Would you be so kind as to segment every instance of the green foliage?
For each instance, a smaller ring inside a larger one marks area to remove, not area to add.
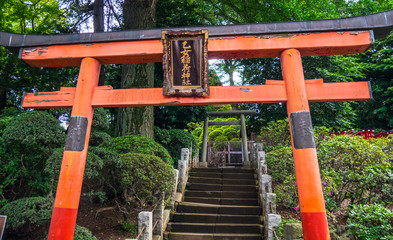
[[[108,117],[110,116],[110,114],[108,110],[103,108],[95,108],[92,122],[92,129],[97,130],[105,131],[106,130],[109,128],[109,124],[110,124]]]
[[[120,181],[118,178],[118,173],[121,168],[121,160],[120,155],[114,152],[111,152],[104,148],[100,147],[89,147],[89,152],[88,150],[84,174],[84,184],[91,191],[86,194],[90,201],[97,201],[101,203],[105,202],[109,198],[117,197],[120,191],[119,188]],[[57,148],[46,162],[44,170],[45,176],[47,176],[48,188],[46,192],[52,198],[56,189],[61,167],[63,152],[63,148]]]
[[[24,198],[16,200],[7,204],[1,208],[0,213],[7,216],[7,220],[6,225],[7,231],[14,233],[21,233],[21,231],[25,231],[30,232],[34,228],[40,226],[49,222],[51,218],[52,211],[53,205],[53,199],[46,198],[42,197],[33,197],[29,198]]]
[[[284,238],[283,233],[283,229],[285,224],[290,223],[300,223],[302,222],[296,219],[288,218],[290,219],[282,219],[282,220],[279,225],[275,228],[275,233],[276,231],[277,236],[279,239],[283,239]]]
[[[291,138],[290,136],[288,120],[286,118],[285,120],[281,120],[273,121],[269,122],[267,126],[262,128],[260,133],[256,140],[258,142],[260,142],[264,144],[264,150],[267,152],[280,148],[285,147],[291,146]]]
[[[294,168],[294,164],[292,151],[292,147],[283,147],[275,150],[271,151],[266,154],[266,162],[268,166],[268,172],[272,177],[273,179],[278,180],[283,180],[289,175],[294,175],[295,173]]]
[[[93,130],[90,135],[89,144],[89,146],[98,146],[102,144],[107,143],[111,140],[111,136],[107,133],[102,131],[95,131]]]
[[[19,109],[21,100],[26,92],[31,92],[34,88],[34,92],[49,90],[48,91],[58,90],[60,86],[70,86],[73,82],[77,74],[77,68],[34,68],[29,66],[18,58],[17,51],[12,52],[4,47],[0,47],[0,114],[6,106],[13,106]],[[69,32],[67,20],[67,11],[59,8],[59,0],[53,0],[42,1],[36,0],[28,1],[8,0],[2,0],[0,3],[0,31],[27,34],[46,34],[57,33],[66,31]]]
[[[123,190],[123,194],[126,198],[126,202],[136,202],[141,206],[145,206],[150,202],[154,204],[162,192],[168,191],[173,185],[172,181],[174,176],[173,168],[168,164],[158,157],[150,155],[135,153],[128,153],[121,156],[122,161],[121,174],[121,186]]]
[[[378,41],[366,52],[358,56],[367,66],[365,71],[366,75],[366,79],[370,81],[373,92],[373,97],[370,101],[359,103],[356,109],[358,115],[357,124],[362,128],[376,128],[391,129],[393,126],[393,121],[391,117],[393,113],[392,102],[393,104],[393,95],[392,80],[393,68],[392,64],[393,58],[393,38],[392,35],[383,40]]]
[[[364,239],[373,240],[388,239],[393,240],[393,212],[379,204],[367,205],[359,205],[353,205],[351,210],[348,215],[349,216],[348,221],[349,232],[357,239]]]
[[[391,194],[383,194],[391,189],[390,184],[393,180],[393,171],[391,159],[376,142],[370,142],[362,138],[344,135],[337,136],[321,143],[318,152],[323,178],[330,178],[335,189],[331,193],[332,198],[336,203],[339,207],[345,199],[349,199],[354,203],[371,203],[377,201],[387,201],[392,202]]]
[[[93,236],[93,235],[90,230],[87,229],[87,228],[76,225],[75,227],[74,240],[97,240],[97,238]]]
[[[133,153],[148,154],[156,156],[160,158],[168,164],[172,164],[173,162],[172,158],[166,149],[160,144],[156,142],[152,139],[142,136],[132,135],[126,135],[128,136],[123,136],[111,139],[110,143],[103,144],[104,147],[111,151],[121,154],[129,153]]]
[[[47,112],[43,111],[33,111],[31,112],[22,113],[15,121],[10,122],[4,130],[3,137],[6,142],[7,146],[14,146],[20,150],[25,149],[31,147],[36,147],[38,144],[48,148],[47,153],[52,152],[49,150],[61,145],[65,141],[65,137],[64,133],[62,129],[59,125],[59,121]]]
[[[154,113],[154,125],[160,128],[165,129],[184,129],[187,127],[187,123],[191,122],[195,122],[202,121],[206,116],[206,106],[162,106],[160,107],[156,107]]]
[[[59,176],[62,163],[64,148],[57,148],[53,153],[46,162],[44,172],[50,179],[50,183],[48,191],[49,192],[49,196],[53,196],[53,192],[57,189],[57,183]],[[84,173],[84,179],[92,180],[97,179],[101,179],[100,170],[102,170],[104,166],[104,160],[111,160],[109,159],[103,159],[94,153],[100,151],[105,151],[105,149],[101,149],[97,147],[90,147],[87,155],[85,168]]]
[[[5,198],[9,200],[37,195],[42,195],[47,193],[49,183],[43,171],[45,167],[45,163],[47,159],[52,153],[54,149],[59,147],[65,143],[65,133],[59,125],[59,121],[47,112],[41,111],[33,111],[20,114],[15,120],[9,123],[4,130],[3,137],[4,141],[2,158],[0,160],[0,175],[3,179],[0,185],[0,191]]]
[[[161,129],[155,126],[154,133],[154,137],[156,142],[161,144],[164,148],[168,150],[169,153],[176,163],[180,160],[181,156],[181,148],[191,148],[192,146],[193,155],[195,155],[197,150],[197,142],[194,136],[184,130],[178,129]]]
[[[282,181],[280,178],[280,184],[277,184],[274,189],[274,193],[275,193],[277,198],[277,202],[285,207],[295,209],[295,210],[299,208],[298,195],[297,190],[296,179],[295,175],[287,175]]]
[[[92,130],[90,136],[89,142],[89,146],[98,146],[104,143],[107,143],[111,140],[111,136],[109,135],[110,123],[109,118],[110,114],[109,111],[103,108],[95,108],[92,123]]]
[[[217,151],[223,151],[228,148],[228,140],[229,142],[228,136],[222,135],[218,136],[217,136],[214,143],[213,144],[214,150]]]
[[[219,137],[219,139],[223,139],[222,138],[221,136],[225,136],[228,138],[226,139],[231,139],[236,138],[240,136],[240,126],[238,125],[222,125],[224,126],[216,125],[212,125],[214,126],[209,126],[208,131],[208,141],[216,141],[217,137]],[[194,128],[191,132],[191,133],[198,141],[198,146],[201,147],[203,140],[203,122],[196,124],[193,126]],[[238,119],[234,118],[216,118],[208,120],[212,122],[234,121],[238,121]],[[230,105],[226,105],[229,106],[230,108]]]
[[[131,235],[135,236],[138,232],[137,233],[138,229],[138,226],[134,224],[130,223],[126,221],[122,221],[124,222],[121,222],[121,226],[124,231],[131,233]]]
[[[40,33],[45,34],[53,33],[54,29],[58,28],[60,24],[64,22],[65,11],[60,9],[59,8],[57,0],[50,0],[43,2],[36,0],[31,2],[27,2],[12,0],[5,0],[0,3],[0,9],[2,9],[0,16],[0,29],[4,31],[28,34],[35,33]]]
[[[314,133],[317,146],[317,151],[320,164],[323,191],[330,220],[334,221],[334,214],[340,207],[344,200],[348,199],[353,203],[372,203],[376,202],[393,203],[393,167],[392,163],[393,155],[393,139],[388,138],[372,139],[368,141],[362,138],[345,135],[333,137],[329,136],[330,129],[323,127],[316,127]],[[266,156],[266,160],[268,167],[268,173],[271,174],[276,183],[275,191],[278,202],[288,208],[293,208],[298,207],[298,198],[292,151],[291,146],[270,149],[268,144],[268,150],[271,149]],[[274,136],[274,132],[271,128],[279,132],[286,121],[279,121],[270,124],[274,127],[266,127],[267,130],[265,136]],[[283,133],[277,136],[289,141],[289,133]],[[277,141],[272,144],[283,145],[280,141],[275,138],[271,141]]]

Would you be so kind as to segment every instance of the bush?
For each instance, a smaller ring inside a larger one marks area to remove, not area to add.
[[[292,151],[292,147],[282,147],[284,148],[279,148],[275,150],[271,151],[266,154],[266,162],[268,166],[268,174],[270,174],[275,181],[282,181],[289,175],[294,175],[295,173],[294,167],[294,163]]]
[[[297,210],[299,207],[298,195],[297,190],[297,185],[295,175],[288,175],[282,182],[282,183],[277,184],[274,189],[274,193],[275,193],[277,198],[277,202],[287,208],[289,208]]]
[[[51,155],[54,149],[59,147],[64,144],[66,135],[59,124],[60,122],[50,114],[44,111],[34,111],[23,113],[14,119],[14,121],[10,122],[4,130],[3,136],[5,147],[5,152],[2,156],[0,164],[1,185],[0,190],[7,199],[11,200],[18,198],[29,197],[33,195],[45,195],[48,188],[47,178],[44,176],[43,172],[47,158]]]
[[[89,142],[89,146],[98,146],[102,144],[107,143],[111,140],[111,136],[108,133],[100,131],[92,131],[90,137]]]
[[[120,154],[131,153],[136,153],[152,155],[156,156],[160,158],[165,162],[169,164],[173,164],[172,158],[166,149],[160,144],[156,142],[152,139],[142,136],[132,135],[126,135],[128,136],[123,136],[111,139],[111,141],[107,144],[102,145],[109,150]]]
[[[108,129],[110,125],[109,118],[107,117],[111,115],[110,114],[109,111],[103,108],[95,108],[92,122],[92,129],[97,130],[104,131]]]
[[[131,203],[134,201],[143,207],[149,203],[154,204],[162,192],[167,191],[172,188],[174,175],[173,168],[168,164],[156,156],[136,153],[130,153],[121,155],[122,162],[121,173],[119,177],[121,178],[121,184],[126,201]]]
[[[229,139],[236,138],[240,136],[240,126],[238,125],[226,125],[222,126],[218,125],[212,125],[214,126],[209,126],[208,130],[209,134],[208,135],[208,141],[217,141],[216,138],[220,136],[225,136]],[[199,122],[201,123],[197,123],[189,124],[189,126],[195,127],[193,131],[191,133],[198,141],[198,146],[200,147],[202,146],[203,138],[203,122]],[[238,121],[238,119],[234,118],[215,118],[208,121],[213,122],[234,121]]]
[[[62,163],[64,149],[58,147],[54,152],[49,158],[46,162],[44,171],[50,179],[50,183],[48,191],[49,192],[49,196],[53,196],[53,192],[56,191],[61,167]],[[96,179],[100,179],[100,170],[103,169],[104,164],[104,160],[95,154],[96,148],[98,147],[90,147],[87,155],[85,168],[84,173],[84,180],[88,179],[91,180]]]
[[[352,209],[349,213],[348,223],[349,231],[356,239],[364,239],[373,240],[388,239],[393,240],[393,212],[386,208],[378,204],[374,204],[372,205],[353,205]]]
[[[368,141],[360,137],[356,137],[341,135],[321,142],[318,151],[318,155],[320,162],[322,177],[330,179],[330,183],[333,188],[331,193],[331,197],[339,207],[345,199],[350,199],[352,203],[372,203],[376,201],[392,201],[391,185],[393,178],[393,174],[392,161],[379,145]]]
[[[37,145],[41,145],[45,147],[41,149],[49,153],[50,153],[50,150],[64,144],[65,140],[65,136],[64,132],[60,126],[58,120],[48,113],[44,111],[33,111],[24,113],[17,117],[15,121],[10,122],[4,130],[3,137],[5,141],[7,146],[13,145],[20,150],[26,150],[27,147],[34,147]]]
[[[109,130],[110,124],[108,117],[110,115],[109,111],[103,108],[95,108],[92,123],[92,127],[89,142],[89,146],[98,146],[101,144],[109,142],[111,140],[111,136],[108,134]]]
[[[264,144],[264,150],[267,152],[272,151],[279,148],[292,146],[291,145],[291,138],[289,130],[288,118],[284,120],[280,120],[269,122],[268,125],[262,128],[260,134],[257,138],[256,141]]]
[[[97,240],[97,238],[93,236],[93,235],[90,230],[87,229],[87,228],[76,225],[75,227],[74,240]]]
[[[53,199],[46,198],[42,197],[33,197],[27,198],[19,199],[15,201],[8,203],[0,210],[0,214],[7,216],[7,220],[6,225],[7,229],[11,234],[16,233],[21,236],[27,234],[37,227],[50,222],[52,212],[53,204]]]
[[[182,148],[191,148],[192,146],[193,155],[195,155],[197,151],[197,142],[194,136],[184,130],[178,129],[161,129],[155,126],[155,141],[160,144],[166,149],[167,149],[172,158],[176,163],[180,158]]]
[[[90,197],[98,197],[101,203],[107,196],[116,196],[118,193],[113,191],[119,186],[119,181],[113,179],[121,168],[121,162],[120,155],[112,152],[100,147],[89,147],[89,152],[88,150],[84,174],[84,183],[91,191],[86,195]],[[48,188],[49,196],[53,196],[53,194],[56,190],[59,177],[63,154],[63,148],[57,148],[47,161],[44,171],[51,181]]]

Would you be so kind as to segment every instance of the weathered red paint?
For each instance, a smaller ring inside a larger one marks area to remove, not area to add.
[[[266,85],[253,85],[229,87],[210,87],[210,96],[201,98],[199,97],[188,97],[184,98],[178,97],[163,97],[161,88],[131,89],[122,89],[114,90],[109,86],[97,87],[94,93],[92,104],[93,107],[124,107],[147,106],[172,106],[222,104],[255,103],[264,103],[287,102],[287,95],[285,91],[284,81],[277,81],[269,80]],[[314,102],[341,101],[358,101],[370,99],[370,91],[368,82],[330,83],[323,84],[322,80],[306,80],[306,89],[309,101]],[[22,107],[26,108],[38,108],[42,109],[51,108],[63,108],[72,107],[74,102],[75,88],[62,88],[59,92],[43,93],[38,94],[34,93],[27,94],[24,99]]]
[[[322,239],[330,239],[330,237],[328,229],[328,224],[326,220],[325,222],[326,217],[326,213],[324,212],[305,212],[301,213],[301,218],[303,229],[303,233],[304,239],[313,239],[317,240]],[[319,223],[317,224],[314,223]]]
[[[305,33],[273,35],[243,36],[224,38],[210,38],[208,46],[209,49],[208,54],[209,59],[259,58],[266,58],[279,57],[281,52],[286,49],[295,48],[302,52],[302,56],[335,55],[355,54],[365,51],[372,43],[371,35],[369,31],[360,31],[356,33],[350,32],[337,32]],[[32,66],[39,67],[50,67],[79,66],[81,59],[88,57],[92,57],[98,60],[103,64],[146,63],[144,62],[162,62],[163,48],[160,40],[140,40],[138,41],[110,42],[104,43],[80,44],[60,45],[26,48],[22,51],[21,59]]]
[[[78,209],[76,208],[66,208],[54,207],[53,210],[50,230],[48,235],[48,239],[65,240],[73,239],[75,229],[75,225],[69,224],[70,219],[76,219]]]
[[[100,64],[96,59],[90,58],[86,58],[82,60],[76,89],[75,90],[73,107],[71,117],[78,116],[87,118],[88,122],[87,127],[86,136],[84,140],[84,147],[82,151],[65,151],[63,157],[62,163],[56,195],[48,237],[49,240],[69,240],[73,239],[78,207],[79,203],[84,171],[85,166],[93,112],[92,101],[94,90],[98,83],[100,68]],[[69,139],[71,136],[67,136]]]
[[[329,240],[330,238],[326,215],[324,200],[317,156],[315,147],[295,148],[293,127],[301,128],[298,126],[291,126],[291,116],[293,113],[306,112],[310,112],[308,99],[302,65],[300,52],[295,49],[289,49],[282,52],[281,57],[282,72],[287,94],[287,109],[290,126],[295,169],[301,216],[305,216],[305,221],[302,220],[303,231],[305,240]],[[304,136],[308,134],[312,134],[312,126],[306,126],[307,133],[301,129]]]

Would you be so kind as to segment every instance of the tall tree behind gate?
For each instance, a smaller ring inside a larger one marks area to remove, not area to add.
[[[153,107],[138,107],[136,108],[119,108],[116,124],[116,135],[121,136],[130,134],[134,134],[149,137],[153,137],[154,112]],[[124,30],[154,28],[156,25],[155,14],[156,16],[156,0],[125,0],[123,6]],[[122,66],[121,88],[151,88],[154,84],[154,63],[144,63],[142,64],[126,64]]]

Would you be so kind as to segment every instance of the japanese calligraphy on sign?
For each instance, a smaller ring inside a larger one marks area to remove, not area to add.
[[[164,85],[163,92],[164,96],[208,96],[209,94],[207,71],[208,67],[207,48],[207,31],[204,30],[200,31],[187,31],[173,32],[163,31],[162,36],[163,47],[164,51],[163,56],[164,80]]]

